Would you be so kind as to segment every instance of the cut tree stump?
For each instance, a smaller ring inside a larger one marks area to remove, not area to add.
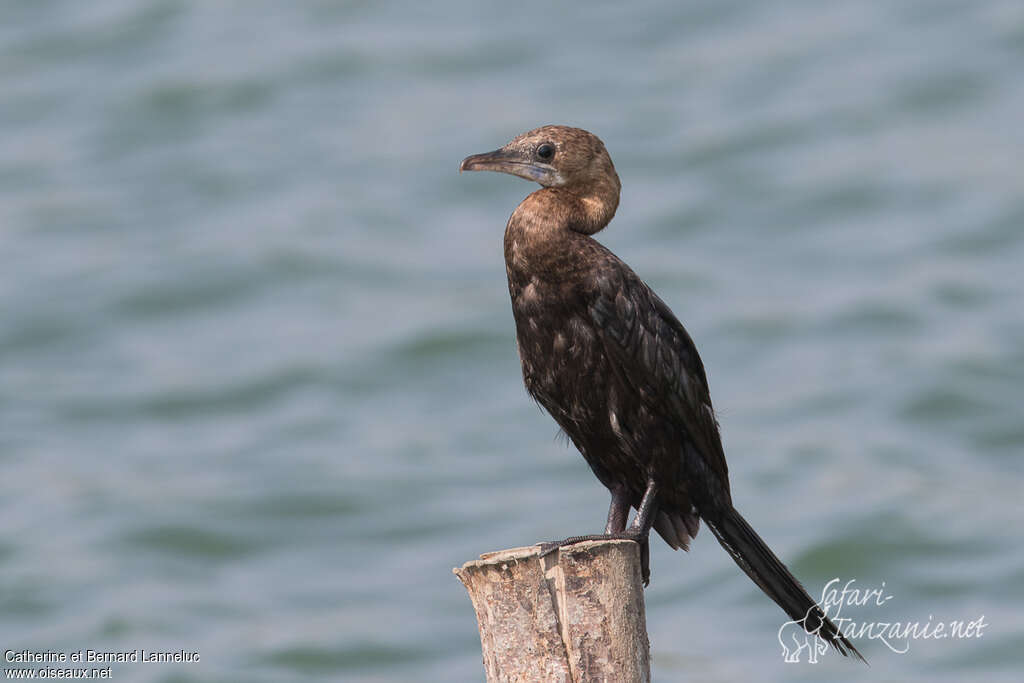
[[[630,540],[586,541],[561,548],[541,558],[539,545],[487,553],[453,571],[467,588],[477,615],[487,682],[512,681],[561,681],[577,683],[596,681],[647,683],[650,679],[649,652],[638,545]]]

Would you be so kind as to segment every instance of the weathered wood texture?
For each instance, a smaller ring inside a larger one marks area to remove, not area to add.
[[[595,681],[637,683],[650,681],[649,653],[638,546],[630,540],[584,542],[562,548],[542,558],[536,546],[492,552],[453,570],[468,590],[477,615],[487,682],[561,681],[576,683]]]

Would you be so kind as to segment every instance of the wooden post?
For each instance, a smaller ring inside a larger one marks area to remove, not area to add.
[[[493,552],[453,570],[467,588],[477,615],[487,681],[491,683],[511,681],[562,681],[576,683],[591,681],[613,681],[627,683],[647,683],[650,679],[649,654],[638,545],[628,540],[582,542],[556,550],[545,557],[539,557],[539,545]]]

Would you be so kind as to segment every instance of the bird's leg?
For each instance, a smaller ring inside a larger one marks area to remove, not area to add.
[[[641,562],[641,572],[643,580],[645,586],[649,584],[650,578],[650,562],[649,535],[655,518],[657,514],[657,488],[653,479],[649,479],[645,492],[633,521],[626,533],[636,534],[636,540],[640,544]]]
[[[640,504],[637,509],[637,514],[629,528],[623,529],[625,525],[625,517],[629,507],[627,494],[624,487],[618,487],[612,491],[613,498],[609,513],[608,525],[605,533],[570,537],[561,541],[540,543],[540,557],[545,556],[562,547],[586,541],[629,540],[635,541],[640,545],[641,563],[641,575],[645,586],[649,584],[650,578],[649,555],[649,533],[657,512],[656,487],[653,480],[649,480],[648,485]]]
[[[640,504],[637,509],[637,513],[630,527],[630,531],[635,531],[639,534],[646,536],[652,527],[657,511],[657,488],[655,482],[651,479],[648,484]]]
[[[611,502],[608,514],[608,518],[604,534],[622,533],[624,531],[630,507],[629,497],[625,486],[620,484],[611,490]]]

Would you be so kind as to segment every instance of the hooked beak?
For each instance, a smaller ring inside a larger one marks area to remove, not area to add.
[[[464,171],[492,171],[510,174],[545,185],[549,184],[550,180],[556,173],[555,169],[550,165],[524,159],[519,153],[502,148],[491,152],[469,156],[462,161],[459,168],[460,173]]]

